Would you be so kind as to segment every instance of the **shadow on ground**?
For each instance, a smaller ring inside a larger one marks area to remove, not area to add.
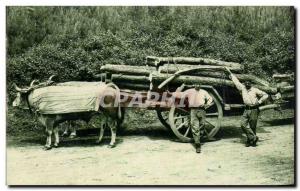
[[[285,125],[290,124],[294,124],[295,122],[295,121],[294,117],[290,117],[292,118],[274,119],[263,119],[262,122],[263,123],[267,124],[265,125],[274,126]]]
[[[180,142],[170,129],[163,126],[159,122],[149,123],[145,123],[141,122],[137,123],[131,122],[127,122],[120,127],[117,132],[117,144],[122,144],[123,140],[123,136],[145,136],[152,140],[168,140],[178,142]],[[95,146],[99,146],[99,144],[96,144],[96,140],[98,139],[99,129],[83,129],[77,131],[78,137],[72,139],[67,137],[61,138],[60,145],[62,147],[70,147],[81,146],[86,147]],[[46,140],[45,132],[26,132],[25,134],[12,136],[7,135],[7,145],[10,146],[12,145],[17,146],[40,145],[44,145]],[[244,137],[241,129],[239,126],[239,116],[236,116],[232,118],[224,118],[222,126],[219,132],[217,133],[216,138],[220,139],[224,139],[239,138],[243,141]],[[286,118],[278,118],[274,117],[270,118],[261,116],[258,124],[257,133],[270,133],[263,128],[265,126],[269,126],[290,124],[294,124],[294,117]],[[110,141],[110,132],[108,128],[105,131],[104,137],[100,145],[104,145],[108,145]]]

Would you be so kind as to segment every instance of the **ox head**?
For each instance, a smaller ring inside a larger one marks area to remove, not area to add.
[[[28,102],[28,97],[31,91],[35,89],[40,87],[49,85],[54,82],[52,80],[52,78],[56,75],[52,75],[46,82],[42,83],[38,83],[38,81],[37,80],[33,80],[30,84],[30,86],[25,88],[19,88],[15,83],[14,85],[15,89],[17,92],[17,96],[13,102],[13,107],[19,107],[25,109],[29,109]]]
[[[17,95],[14,101],[13,102],[13,107],[19,107],[23,109],[27,109],[29,108],[27,103],[28,95],[30,91],[30,87],[28,88],[19,88],[15,83],[14,86],[17,92]]]
[[[33,80],[30,84],[30,86],[26,88],[21,88],[19,87],[15,84],[13,84],[15,88],[16,92],[17,90],[17,95],[14,101],[13,102],[13,107],[19,107],[23,109],[29,109],[28,104],[28,96],[30,92],[34,87],[37,82],[37,80]]]

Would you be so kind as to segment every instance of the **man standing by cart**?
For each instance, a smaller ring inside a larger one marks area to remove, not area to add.
[[[187,98],[188,100],[188,106],[190,109],[190,121],[193,138],[195,143],[196,153],[200,153],[201,151],[201,141],[200,143],[201,130],[203,130],[205,124],[206,114],[206,109],[213,105],[213,99],[209,94],[208,92],[202,89],[200,89],[200,85],[196,85],[195,88],[192,88],[187,90],[183,92],[174,92],[173,95],[177,98],[183,99]]]
[[[251,83],[247,81],[243,84],[239,81],[237,77],[227,68],[226,69],[227,73],[229,74],[229,78],[232,80],[236,87],[240,92],[242,96],[245,107],[244,113],[243,113],[241,121],[241,127],[243,131],[246,135],[247,136],[246,147],[253,146],[255,147],[257,142],[259,138],[256,134],[256,129],[259,112],[259,105],[261,105],[268,98],[268,94],[254,87],[251,87]]]

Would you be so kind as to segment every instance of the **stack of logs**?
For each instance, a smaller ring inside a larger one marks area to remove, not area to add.
[[[274,81],[275,79],[276,86],[278,90],[281,94],[281,97],[284,99],[293,99],[294,97],[295,92],[294,91],[294,75],[293,73],[291,74],[274,74],[273,77]]]
[[[120,87],[133,90],[147,90],[152,89],[151,85],[155,87],[176,73],[186,70],[172,80],[169,85],[177,87],[183,83],[188,84],[194,84],[211,85],[215,87],[222,87],[227,86],[234,87],[234,84],[224,72],[224,67],[229,68],[237,77],[241,82],[250,81],[254,87],[257,87],[270,94],[274,94],[277,92],[277,88],[270,86],[269,82],[268,82],[253,75],[243,74],[243,67],[241,64],[233,62],[227,62],[211,59],[203,58],[181,57],[158,57],[148,56],[146,62],[147,65],[143,66],[121,65],[105,65],[101,67],[101,72],[108,74],[110,79]]]

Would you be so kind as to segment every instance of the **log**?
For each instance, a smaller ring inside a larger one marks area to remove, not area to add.
[[[295,97],[295,93],[293,92],[289,92],[285,93],[282,93],[281,95],[282,99],[290,99]]]
[[[224,71],[224,66],[219,66],[201,65],[189,65],[185,64],[179,65],[165,64],[167,65],[160,66],[158,70],[161,73],[174,73],[180,70],[183,70],[195,68],[199,68],[203,67],[203,71],[210,71],[215,72],[219,71]],[[233,72],[235,72],[240,73],[242,70],[242,68],[240,67],[227,67]]]
[[[186,64],[207,65],[221,66],[228,67],[242,67],[242,65],[238,63],[232,62],[227,62],[213,59],[205,58],[186,57],[163,57],[147,56],[146,59],[147,63],[151,63],[156,66],[166,63]]]
[[[215,86],[222,87],[227,86],[231,87],[235,87],[234,83],[230,80],[216,78],[208,77],[189,76],[185,75],[180,75],[182,76],[178,76],[171,81],[170,84],[183,84],[181,83],[190,84],[198,84]],[[157,83],[160,83],[171,77],[171,75],[160,73],[156,73],[154,72],[150,74],[150,81]],[[253,86],[258,88],[263,91],[264,91],[269,94],[273,94],[277,93],[277,88],[266,86],[253,85]]]
[[[146,84],[137,83],[121,82],[116,82],[115,84],[121,89],[137,90],[143,90],[148,91],[150,89],[150,85]]]
[[[294,91],[294,86],[286,86],[284,87],[280,87],[279,90],[281,93],[292,92]]]
[[[249,81],[255,84],[264,86],[268,86],[271,84],[265,80],[259,78],[255,76],[248,74],[235,74],[238,79],[242,82]],[[225,72],[219,71],[209,71],[203,70],[205,71],[195,71],[188,74],[191,75],[196,76],[211,77],[225,79],[229,79],[229,76],[224,73]],[[167,70],[163,69],[161,69],[160,72],[163,73],[168,73]],[[171,71],[170,74],[173,74],[173,71]]]
[[[272,77],[275,79],[287,79],[294,78],[294,74],[274,74]]]
[[[278,104],[270,104],[268,105],[260,106],[259,109],[260,111],[264,111],[265,110],[278,108],[281,106]]]
[[[202,67],[196,67],[180,70],[179,70],[166,79],[165,81],[161,83],[158,87],[160,89],[170,82],[171,81],[178,76],[182,75],[183,74],[190,73],[194,71],[198,71],[204,69],[208,69],[203,67],[205,66],[200,66]],[[224,71],[224,68],[220,68],[223,69]],[[211,67],[210,65],[209,68]]]
[[[294,75],[293,73],[291,74],[275,74],[272,76],[276,83],[293,83],[295,79],[294,80]]]
[[[97,74],[93,76],[93,79],[102,81],[103,83],[105,81],[106,77],[106,73],[100,73],[102,74]]]
[[[122,82],[126,83],[131,82],[129,83],[134,83],[149,84],[149,77],[147,76],[140,76],[130,75],[116,74],[112,74],[112,81],[115,82],[119,82],[123,83]]]
[[[108,64],[103,66],[99,69],[102,70],[100,71],[113,73],[120,74],[129,74],[140,75],[144,75],[148,76],[151,72],[156,70],[156,68],[154,67],[145,66],[141,66],[123,65],[114,65]]]
[[[277,83],[276,86],[278,89],[282,88],[283,87],[290,86],[290,83],[288,82],[279,82],[281,83]]]

